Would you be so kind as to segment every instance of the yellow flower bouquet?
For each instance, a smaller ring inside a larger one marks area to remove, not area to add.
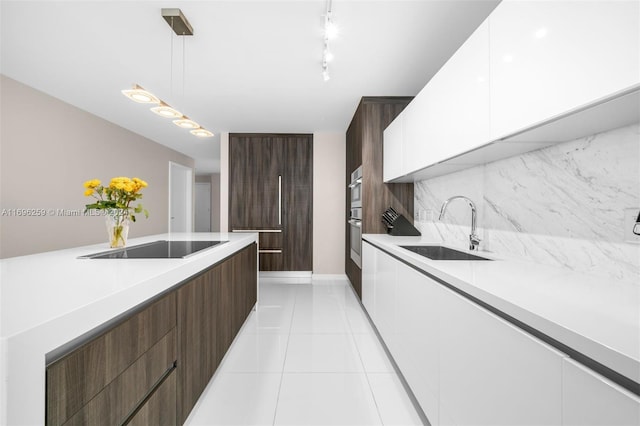
[[[131,203],[136,200],[141,199],[143,195],[140,191],[149,185],[143,180],[138,178],[118,177],[113,177],[108,186],[103,186],[100,180],[95,179],[84,182],[85,191],[83,195],[95,197],[96,202],[86,205],[86,210],[105,210],[107,221],[107,227],[109,235],[110,247],[125,247],[127,238],[129,223],[129,218],[134,222],[137,220],[135,214],[143,213],[148,218],[148,211],[143,208],[142,204],[138,203],[136,207],[132,207]]]

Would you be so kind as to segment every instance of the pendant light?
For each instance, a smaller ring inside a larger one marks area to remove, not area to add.
[[[214,134],[186,116],[159,98],[143,88],[139,84],[134,84],[133,88],[128,90],[122,90],[123,95],[138,103],[155,104],[150,110],[159,116],[165,118],[173,119],[173,123],[179,127],[190,131],[194,136],[203,138],[208,137],[213,137]],[[193,29],[181,10],[176,8],[167,9],[163,8],[161,11],[163,17],[170,26],[173,32],[179,36],[190,36],[194,34]],[[171,88],[173,85],[173,35],[171,41]],[[184,42],[183,44],[183,93],[184,91]]]

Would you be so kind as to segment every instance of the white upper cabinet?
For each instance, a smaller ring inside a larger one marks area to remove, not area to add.
[[[384,131],[383,136],[383,179],[385,182],[398,177],[402,176],[403,172],[402,168],[403,144],[403,132],[402,123],[403,121],[401,117],[397,117]]]
[[[487,141],[489,137],[489,25],[485,20],[477,29],[429,82],[402,114],[404,147],[402,169],[404,174],[416,171],[428,164],[432,164],[462,153]]]
[[[640,0],[503,0],[486,20],[426,85],[394,122],[384,140],[385,148],[394,152],[385,153],[384,182],[409,182],[439,175],[538,149],[546,145],[575,139],[637,122],[640,116]]]
[[[504,0],[490,16],[491,118],[491,140],[498,139],[636,85],[640,82],[640,2],[624,0],[590,1],[561,0],[547,1]]]
[[[565,359],[563,366],[563,390],[562,401],[563,425],[580,426],[636,426],[640,424],[640,398],[621,388],[607,379],[569,359]]]

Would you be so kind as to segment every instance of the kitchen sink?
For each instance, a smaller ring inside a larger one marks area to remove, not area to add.
[[[442,246],[426,246],[400,246],[400,247],[418,254],[433,260],[452,260],[475,261],[490,261],[490,259]]]

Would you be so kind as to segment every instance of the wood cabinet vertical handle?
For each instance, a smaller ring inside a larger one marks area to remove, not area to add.
[[[282,177],[280,174],[278,177],[278,225],[281,225],[282,219]]]

